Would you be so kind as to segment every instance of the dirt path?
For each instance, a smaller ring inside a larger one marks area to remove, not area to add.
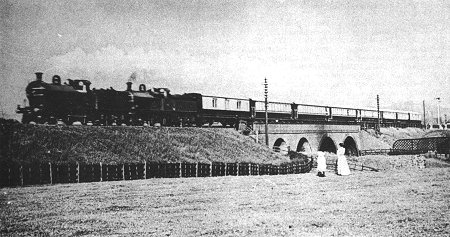
[[[10,234],[29,235],[44,233],[52,235],[75,236],[81,235],[150,236],[313,236],[321,235],[330,236],[338,235],[377,236],[421,236],[425,235],[438,236],[450,235],[450,227],[448,223],[450,190],[448,183],[450,176],[450,168],[429,168],[412,170],[377,172],[355,172],[350,176],[344,177],[328,172],[326,178],[319,178],[312,173],[296,175],[196,178],[159,179],[14,188],[0,189],[0,212],[1,222],[0,235]]]

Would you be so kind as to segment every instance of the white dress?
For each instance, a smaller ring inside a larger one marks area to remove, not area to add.
[[[345,148],[343,147],[339,147],[339,148],[337,151],[338,160],[337,161],[337,171],[338,175],[350,175],[350,170],[348,165],[347,160],[345,156]]]
[[[326,159],[323,152],[318,152],[317,163],[317,171],[320,172],[325,172],[326,170]]]

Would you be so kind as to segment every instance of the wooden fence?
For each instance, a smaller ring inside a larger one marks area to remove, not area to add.
[[[104,164],[100,163],[96,164],[72,163],[47,163],[27,164],[5,163],[0,164],[0,187],[6,187],[36,185],[45,184],[70,183],[96,182],[126,180],[131,180],[157,178],[207,177],[224,176],[277,175],[307,173],[313,168],[313,160],[309,161],[290,163],[280,165],[243,163],[221,163],[217,162],[209,163],[159,163],[155,162],[122,164]]]

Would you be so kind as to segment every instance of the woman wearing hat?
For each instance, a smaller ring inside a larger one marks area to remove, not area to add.
[[[337,151],[338,160],[337,161],[337,174],[340,175],[350,175],[350,170],[348,165],[347,160],[345,156],[345,150],[343,142],[338,145],[340,146]]]

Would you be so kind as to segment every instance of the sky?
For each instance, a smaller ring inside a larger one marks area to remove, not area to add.
[[[442,119],[446,113],[450,121],[450,21],[450,1],[379,0],[339,1],[321,0],[285,1],[281,0],[230,1],[222,0],[126,0],[57,0],[1,0],[1,65],[0,107],[3,117],[21,119],[15,112],[16,105],[24,103],[26,85],[35,79],[34,72],[43,72],[45,81],[49,82],[55,73],[63,79],[89,79],[93,88],[107,88],[124,89],[131,74],[136,75],[136,84],[145,84],[149,87],[165,87],[178,94],[194,92],[209,95],[262,100],[264,96],[264,77],[269,81],[269,101],[365,108],[376,108],[376,96],[380,95],[380,108],[407,110],[423,113],[423,100],[427,116],[436,116],[439,96]]]

